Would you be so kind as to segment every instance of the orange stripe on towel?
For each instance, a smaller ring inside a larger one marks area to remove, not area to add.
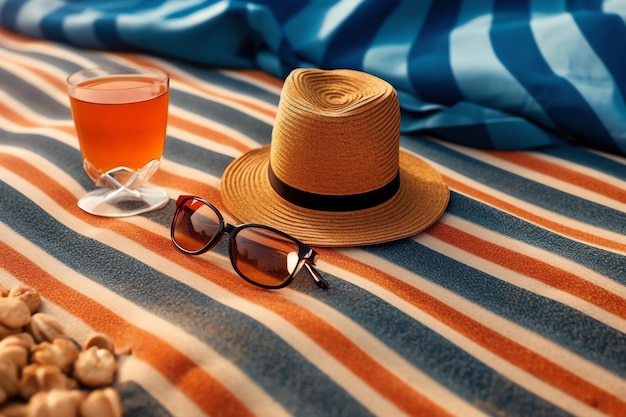
[[[390,401],[410,415],[449,416],[446,412],[425,396],[408,385],[370,356],[356,344],[331,325],[308,310],[281,296],[280,292],[259,290],[232,273],[224,270],[202,257],[193,257],[170,250],[163,252],[161,247],[153,240],[150,248],[187,269],[225,288],[236,295],[277,314],[300,330],[356,375]]]
[[[426,232],[438,239],[494,263],[549,285],[562,291],[566,292],[595,305],[613,314],[626,319],[626,299],[619,296],[570,272],[564,270],[542,261],[507,248],[500,246],[448,225],[438,222]]]
[[[218,130],[209,128],[208,126],[204,126],[171,113],[168,116],[168,124],[179,128],[211,141],[229,146],[242,152],[247,152],[250,148],[246,145]]]
[[[311,312],[295,303],[282,297],[279,292],[263,291],[247,283],[231,272],[223,270],[202,257],[193,257],[176,251],[168,239],[130,223],[93,216],[83,212],[76,205],[75,197],[61,185],[34,166],[17,158],[11,160],[5,155],[1,155],[0,162],[39,188],[71,214],[94,226],[105,228],[133,240],[164,258],[168,259],[225,288],[240,297],[276,313],[299,329],[349,369],[398,407],[413,415],[426,412],[429,416],[447,416],[447,413],[426,397],[405,383],[335,328]],[[174,377],[174,371],[168,370],[168,378]],[[157,368],[164,365],[152,364]],[[100,328],[101,323],[94,327]]]
[[[611,416],[623,416],[623,412],[626,408],[626,402],[533,351],[508,338],[424,292],[382,271],[335,251],[319,248],[318,251],[324,260],[344,269],[354,273],[374,283],[398,296],[473,341],[516,366],[587,404]]]
[[[25,127],[39,127],[40,125],[32,121],[16,111],[10,107],[6,106],[5,103],[0,102],[0,112],[2,115],[2,117],[7,119],[18,125]]]
[[[65,78],[59,78],[40,68],[29,64],[27,62],[15,60],[6,55],[3,55],[3,61],[9,61],[17,66],[25,68],[32,72],[36,74],[44,80],[50,85],[56,89],[63,93],[67,93],[67,86]],[[69,105],[69,98],[68,103]]]
[[[46,126],[39,123],[33,121],[27,118],[10,107],[9,107],[4,103],[0,102],[0,111],[1,117],[6,119],[20,126],[30,128],[36,128],[45,127],[56,130],[75,136],[75,130],[73,125],[69,124],[69,122],[67,126],[62,126],[58,125],[54,126]]]
[[[598,247],[602,247],[626,253],[626,244],[624,244],[589,233],[552,221],[523,209],[487,193],[480,191],[465,184],[449,176],[443,176],[449,187],[463,194],[470,196],[475,199],[481,201],[533,223],[562,235],[567,236]]]
[[[247,69],[239,69],[230,71],[236,74],[246,75],[245,76],[259,81],[259,82],[267,84],[277,88],[282,89],[284,82],[283,80],[267,73],[259,70]]]
[[[132,325],[94,301],[68,287],[18,253],[11,250],[0,240],[0,245],[4,267],[21,281],[39,290],[44,296],[78,317],[97,330],[110,334],[118,346],[130,347],[134,355],[149,363],[195,402],[201,408],[210,415],[251,415],[250,411],[229,391],[218,381],[203,371],[183,354],[162,340],[143,330]],[[140,243],[157,242],[165,246],[166,242],[160,236],[148,232],[136,226],[111,219],[97,217],[85,213],[76,206],[76,199],[68,190],[34,166],[12,155],[0,154],[0,163],[41,189],[73,215],[96,226],[113,230]]]
[[[1,159],[3,164],[39,188],[73,215],[95,226],[106,228],[131,239],[160,255],[175,262],[224,287],[241,297],[275,312],[293,324],[340,361],[348,368],[399,407],[410,413],[427,412],[430,416],[447,415],[444,410],[420,393],[405,384],[351,341],[327,323],[307,310],[281,297],[279,293],[259,290],[244,282],[233,274],[217,267],[201,257],[191,257],[174,251],[168,239],[129,223],[90,216],[76,207],[75,198],[69,191],[34,166],[16,157],[9,161],[6,155]],[[330,250],[321,250],[325,259],[355,272],[384,287],[500,356],[575,397],[611,415],[620,415],[614,410],[621,410],[626,404],[620,400],[535,353],[512,341],[413,287],[375,269]],[[175,371],[153,361],[161,360],[156,356],[150,356],[150,344],[136,352],[146,355],[144,359],[173,381],[178,377]],[[198,403],[210,408],[219,404],[205,404],[207,394],[196,398],[195,379],[190,377],[189,387],[184,379],[175,383]],[[106,324],[86,320],[96,328],[106,332],[112,332]],[[227,390],[224,394],[232,398],[223,401],[239,403]],[[64,289],[58,296],[65,299],[64,293]],[[207,380],[208,385],[219,382]],[[46,298],[54,297],[45,293]]]
[[[22,43],[26,45],[41,45],[49,49],[51,44],[49,40],[45,40],[31,37],[13,32],[0,27],[0,36],[7,38],[14,42]]]
[[[229,94],[196,82],[180,73],[175,74],[170,74],[171,76],[176,78],[176,81],[192,87],[197,90],[206,93],[208,96],[228,101],[237,105],[237,107],[243,106],[244,107],[265,115],[274,119],[276,113],[275,109],[264,107],[257,104],[251,100],[247,100],[235,94]],[[135,54],[130,54],[118,53],[114,56],[119,57],[143,66],[155,66],[154,62],[149,59],[149,57],[142,57]]]
[[[203,182],[176,174],[170,171],[163,169],[159,169],[149,181],[151,184],[173,188],[180,190],[187,194],[201,197],[206,199],[217,206],[221,205],[221,195],[219,190]],[[170,198],[176,200],[179,195],[170,195]]]
[[[131,324],[107,308],[90,298],[74,290],[4,243],[0,240],[0,251],[3,255],[2,260],[3,267],[25,284],[37,289],[41,295],[76,316],[95,329],[109,335],[117,347],[130,348],[132,355],[150,364],[173,383],[202,409],[210,415],[221,416],[252,416],[251,411],[246,407],[227,389],[218,381],[202,370],[185,355],[160,338]]]
[[[538,157],[533,156],[526,153],[516,152],[488,151],[488,153],[498,158],[537,172],[550,176],[557,179],[605,196],[619,202],[626,203],[626,190],[573,169],[568,168]]]

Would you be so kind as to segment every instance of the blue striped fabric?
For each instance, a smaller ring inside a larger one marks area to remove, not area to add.
[[[626,158],[563,141],[530,150],[509,151],[480,149],[425,135],[401,135],[401,147],[425,160],[442,174],[452,193],[446,213],[431,228],[414,237],[370,247],[320,249],[318,267],[331,286],[325,291],[299,276],[288,288],[271,292],[251,286],[233,273],[224,244],[196,258],[179,253],[169,241],[169,226],[178,194],[202,195],[227,214],[220,197],[220,179],[226,166],[246,151],[268,144],[283,82],[265,71],[219,68],[147,54],[100,50],[131,47],[128,30],[167,48],[155,31],[187,25],[210,30],[209,19],[234,19],[268,31],[279,20],[291,31],[350,34],[341,23],[354,14],[371,17],[381,27],[359,53],[380,66],[386,52],[366,49],[380,38],[395,42],[408,55],[414,46],[397,38],[388,20],[423,11],[417,27],[399,31],[455,52],[449,62],[433,55],[427,62],[447,68],[437,75],[457,81],[436,104],[432,85],[410,78],[412,62],[390,74],[430,117],[422,119],[430,129],[462,137],[467,128],[450,120],[472,111],[499,123],[469,123],[482,133],[481,144],[495,146],[483,135],[515,129],[520,140],[529,133],[535,147],[552,137],[538,126],[559,126],[558,110],[532,99],[537,80],[496,63],[494,51],[508,52],[502,44],[475,54],[457,45],[500,35],[482,30],[495,22],[506,22],[520,38],[527,37],[529,28],[510,20],[518,15],[499,2],[448,2],[451,17],[432,21],[441,6],[387,3],[384,14],[373,13],[365,3],[338,3],[328,19],[311,4],[287,6],[272,14],[259,5],[236,8],[239,3],[216,3],[211,10],[198,1],[181,0],[162,7],[160,2],[0,2],[5,27],[62,41],[55,42],[0,29],[0,287],[24,283],[41,291],[44,310],[60,318],[70,336],[80,341],[92,330],[109,333],[122,352],[115,386],[121,395],[126,416],[449,416],[625,416],[626,399]],[[162,67],[171,74],[170,118],[163,162],[151,181],[166,190],[171,199],[162,210],[122,219],[106,219],[85,214],[75,201],[94,186],[83,170],[64,80],[76,68],[129,63]],[[501,74],[483,92],[501,103],[488,110],[473,102],[479,96],[471,71],[459,76],[457,54],[478,55]],[[303,33],[297,46],[302,60],[326,62],[342,43],[308,44]],[[513,109],[493,91],[508,83],[537,125],[505,115]],[[548,29],[553,11],[546,3],[532,2],[534,36]],[[569,101],[591,97],[578,79],[567,86]],[[273,31],[275,52],[297,47]],[[269,54],[248,55],[249,67],[271,62]],[[573,20],[599,19],[599,3],[584,2],[598,6]],[[437,40],[436,32],[458,24],[448,41]],[[169,22],[139,19],[142,14],[171,16]],[[97,22],[82,38],[76,35],[86,20]],[[121,4],[135,8],[137,15],[119,15]],[[91,50],[68,45],[68,41],[99,46]],[[250,52],[222,42],[219,48]],[[572,19],[570,14],[555,20],[562,26]],[[596,48],[597,34],[591,30],[589,44]],[[413,108],[415,126],[419,125],[419,108]],[[619,7],[619,2],[606,2],[604,9]],[[317,18],[304,28],[307,14]],[[574,12],[579,2],[563,4]],[[473,99],[452,104],[461,96]]]
[[[566,1],[494,0],[400,1],[286,1],[280,0],[250,1],[167,0],[141,1],[0,0],[0,26],[32,36],[98,49],[142,51],[216,67],[259,68],[282,78],[294,67],[350,68],[364,70],[390,81],[400,92],[404,132],[431,132],[456,143],[491,149],[521,149],[534,148],[561,142],[563,138],[614,153],[626,153],[626,64],[622,51],[626,50],[626,3],[620,0]]]

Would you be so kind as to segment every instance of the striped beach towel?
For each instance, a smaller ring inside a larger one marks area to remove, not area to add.
[[[557,1],[503,0],[390,1],[328,0],[304,1],[126,0],[122,1],[0,0],[0,26],[32,36],[105,50],[144,51],[216,67],[259,68],[281,78],[295,67],[349,68],[367,71],[391,82],[400,93],[404,132],[432,132],[456,143],[492,149],[526,149],[570,140],[623,155],[626,151],[626,60],[622,51],[626,50],[626,0]]]
[[[115,387],[121,394],[126,416],[579,416],[626,416],[626,158],[565,142],[529,151],[482,150],[431,137],[402,135],[401,145],[438,169],[451,189],[451,201],[443,217],[423,234],[391,243],[360,248],[320,249],[319,269],[330,284],[327,290],[318,289],[311,280],[297,279],[287,288],[271,292],[251,286],[233,272],[224,246],[196,258],[179,253],[169,241],[169,226],[178,194],[199,195],[226,212],[220,197],[220,179],[225,166],[246,151],[269,143],[282,82],[263,70],[217,68],[151,55],[114,51],[88,50],[0,30],[0,285],[8,288],[21,283],[35,287],[43,296],[42,310],[59,318],[70,336],[80,342],[93,330],[109,334],[119,348],[129,351],[121,357]],[[162,67],[171,74],[171,100],[167,142],[161,168],[150,181],[166,190],[171,199],[165,209],[119,220],[87,215],[76,206],[76,199],[94,186],[83,170],[64,80],[76,68],[127,63]],[[0,0],[3,23],[37,21],[38,14],[20,14],[21,6]],[[59,2],[24,2],[23,7],[35,4],[60,6]]]

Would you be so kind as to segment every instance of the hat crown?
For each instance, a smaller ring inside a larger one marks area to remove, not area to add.
[[[399,166],[400,109],[396,91],[388,82],[369,74],[351,70],[296,69],[292,71],[285,81],[273,130],[270,157],[270,169],[279,181],[294,189],[313,194],[336,196],[362,194],[383,188],[397,178]]]
[[[270,144],[250,151],[233,161],[224,172],[220,192],[229,211],[239,222],[268,224],[290,234],[311,245],[330,246],[348,246],[380,243],[414,235],[432,224],[444,211],[449,198],[449,191],[440,174],[417,156],[400,148],[400,110],[396,92],[387,82],[365,73],[349,70],[295,69],[285,80]]]

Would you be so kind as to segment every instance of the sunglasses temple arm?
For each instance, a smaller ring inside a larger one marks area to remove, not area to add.
[[[312,278],[315,280],[316,284],[319,288],[326,289],[328,288],[328,284],[327,282],[321,275],[312,265],[308,263],[304,263],[304,265],[307,270]]]

